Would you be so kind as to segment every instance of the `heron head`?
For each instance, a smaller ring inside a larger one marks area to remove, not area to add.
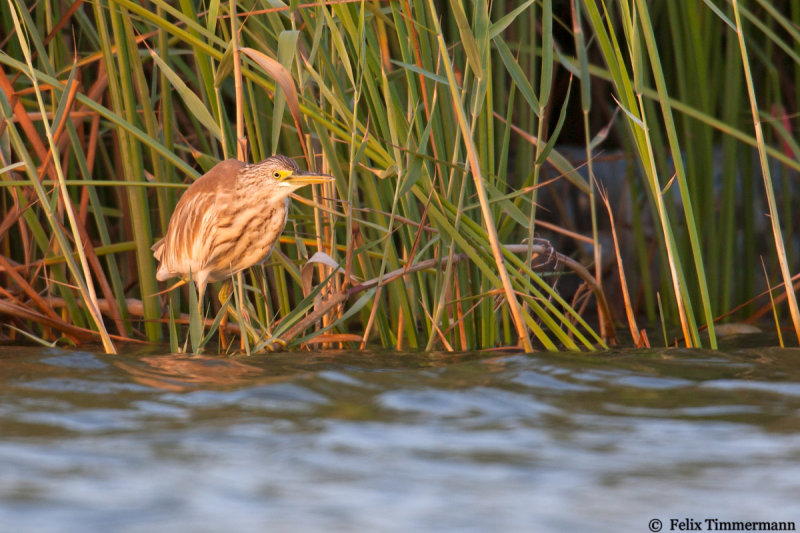
[[[334,179],[331,175],[300,170],[295,161],[283,155],[274,155],[257,164],[257,165],[262,168],[267,177],[274,180],[279,187],[295,190],[306,185],[325,183]]]

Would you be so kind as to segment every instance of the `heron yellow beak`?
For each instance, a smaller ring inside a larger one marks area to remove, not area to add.
[[[312,184],[320,184],[335,180],[333,176],[326,174],[315,173],[306,171],[298,170],[285,177],[284,182],[288,183],[294,186],[302,186]]]

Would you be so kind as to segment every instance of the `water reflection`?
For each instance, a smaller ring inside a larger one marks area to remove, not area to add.
[[[208,386],[228,387],[252,382],[264,376],[266,371],[262,368],[230,358],[185,354],[169,354],[165,355],[152,355],[139,358],[134,362],[121,360],[113,361],[114,366],[128,373],[134,381],[143,385],[169,391],[181,391]]]

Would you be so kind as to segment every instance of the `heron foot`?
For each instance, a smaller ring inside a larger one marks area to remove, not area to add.
[[[287,342],[277,337],[273,337],[266,341],[264,348],[269,352],[275,352],[285,350],[288,346]]]

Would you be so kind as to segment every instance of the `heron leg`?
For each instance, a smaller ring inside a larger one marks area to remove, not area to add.
[[[247,335],[247,327],[250,323],[248,314],[244,300],[244,295],[240,293],[241,299],[241,317],[237,312],[234,304],[228,305],[226,310],[220,322],[220,339],[223,349],[227,350],[228,346],[228,340],[225,333],[225,329],[230,316],[240,325],[240,335]],[[234,288],[232,279],[228,279],[224,283],[219,293],[220,302],[224,305],[225,301],[228,300],[233,293]],[[241,345],[242,352],[245,350],[244,339],[242,336]],[[240,277],[239,282],[240,288],[242,281]],[[241,276],[241,272],[235,275]]]
[[[248,327],[250,322],[246,307],[243,288],[244,280],[242,272],[241,271],[236,273],[237,279],[237,285],[240,302],[241,317],[239,321],[240,327],[240,347],[243,353],[246,349],[246,341],[245,337],[248,333]]]
[[[198,293],[198,303],[199,315],[203,321],[204,320],[203,305],[203,300],[207,285],[208,281],[208,273],[202,271],[195,275],[195,283],[197,287]]]
[[[227,351],[229,345],[226,331],[229,313],[233,313],[229,305],[221,318],[219,329],[219,333],[220,343],[223,351]],[[232,287],[231,282],[228,280],[223,283],[218,295],[220,304],[224,306],[229,296],[232,292]]]

